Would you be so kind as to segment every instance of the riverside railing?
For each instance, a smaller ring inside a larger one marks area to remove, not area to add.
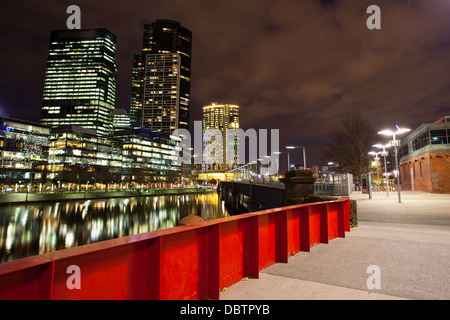
[[[350,231],[350,198],[342,198],[336,201],[305,204],[273,209],[140,234],[63,250],[17,260],[0,264],[0,299],[52,299],[56,300],[77,299],[140,299],[165,300],[198,299],[219,299],[221,289],[228,287],[246,277],[258,278],[261,270],[277,262],[287,263],[289,256],[300,251],[309,251],[311,247],[338,237],[345,237],[345,232]]]
[[[197,188],[165,188],[159,189],[155,188],[151,189],[135,190],[105,190],[73,191],[37,192],[13,192],[0,194],[0,205],[5,204],[14,204],[32,202],[45,202],[60,201],[97,199],[120,198],[146,196],[173,195],[190,194],[212,192],[217,189],[214,187],[199,187]]]

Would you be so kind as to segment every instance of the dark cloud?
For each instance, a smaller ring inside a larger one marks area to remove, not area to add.
[[[342,1],[247,0],[240,1],[194,0],[169,0],[165,1],[128,1],[124,2],[98,1],[76,1],[82,11],[82,27],[106,27],[118,36],[117,60],[119,71],[117,107],[128,108],[130,91],[132,58],[142,48],[142,24],[159,19],[175,19],[193,31],[192,96],[192,120],[201,120],[201,107],[214,101],[241,105],[241,124],[242,128],[280,128],[281,145],[296,144],[319,145],[325,141],[328,130],[346,110],[359,110],[379,128],[396,124],[414,128],[423,122],[432,122],[449,113],[450,61],[450,2],[445,0],[413,1],[376,1],[381,10],[381,30],[368,30],[366,9],[373,2],[364,0]],[[53,29],[64,29],[67,17],[65,12],[70,1],[15,1],[3,5],[1,25],[1,84],[0,108],[15,117],[38,121],[39,117],[49,33]],[[318,159],[318,154],[308,153],[309,164]]]
[[[325,7],[328,8],[333,8],[337,5],[338,1],[336,0],[320,0],[320,4]]]

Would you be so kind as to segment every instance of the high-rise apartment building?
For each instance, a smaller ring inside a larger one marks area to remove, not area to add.
[[[180,127],[180,98],[179,94],[180,82],[180,59],[179,54],[166,53],[160,54],[151,54],[145,55],[146,66],[144,76],[143,104],[142,115],[142,126],[147,127],[154,131],[158,131],[170,133]]]
[[[179,128],[189,129],[190,90],[191,80],[191,63],[192,33],[178,22],[170,20],[158,20],[144,26],[143,48],[141,55],[135,56],[133,68],[132,91],[130,113],[133,126],[149,128],[154,131],[160,131],[170,133]]]
[[[97,134],[105,136],[113,133],[113,114],[115,102],[117,69],[115,61],[116,45],[116,35],[105,29],[83,29],[81,30],[70,30],[52,31],[51,36],[45,78],[41,118],[41,123],[55,128],[60,126],[73,125],[96,130]]]
[[[238,135],[234,134],[239,128],[239,106],[235,105],[211,103],[213,104],[203,107],[202,130],[203,128],[203,169],[210,171],[225,171],[233,168],[237,166],[239,161],[238,155],[239,145]]]

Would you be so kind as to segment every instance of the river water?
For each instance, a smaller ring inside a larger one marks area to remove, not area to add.
[[[0,263],[63,249],[136,234],[168,228],[176,226],[183,217],[190,215],[199,215],[205,220],[209,220],[229,216],[224,205],[217,193],[201,194],[156,196],[99,200],[85,200],[55,203],[40,203],[24,205],[16,205],[0,206]]]

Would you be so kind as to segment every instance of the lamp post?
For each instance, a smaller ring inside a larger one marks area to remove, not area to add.
[[[389,144],[384,145],[378,144],[376,144],[372,146],[378,148],[384,149],[383,150],[381,153],[381,154],[384,158],[384,162],[386,187],[386,196],[389,197],[389,191],[388,178],[386,160],[386,156],[388,155],[388,151],[387,153],[386,148],[392,146]]]
[[[289,152],[274,152],[274,154],[278,155],[283,154],[287,154],[288,168],[286,172],[288,172],[290,169],[290,159]]]
[[[264,161],[267,161],[267,166],[266,170],[267,168],[265,175],[269,178],[266,178],[270,180],[270,166],[272,165],[271,161],[272,157],[267,155],[263,157],[267,160]]]
[[[263,178],[263,162],[262,164],[263,159],[262,158],[258,158],[257,161],[257,178],[258,180],[262,178]],[[259,166],[259,170],[258,168]]]
[[[402,203],[401,199],[400,184],[400,172],[398,166],[398,146],[400,141],[396,139],[397,135],[409,132],[412,129],[408,129],[406,128],[400,129],[397,125],[397,131],[387,130],[383,130],[378,132],[378,134],[386,135],[388,136],[392,136],[393,140],[390,141],[394,148],[395,156],[395,160],[397,175],[397,181],[398,199],[398,203]]]
[[[305,171],[307,167],[306,164],[306,147],[304,146],[286,146],[286,149],[292,150],[293,149],[302,148],[303,150],[303,163],[304,169]]]
[[[253,160],[251,163],[251,170],[253,170],[254,165],[257,165],[255,166],[255,170],[254,172],[252,171],[252,172],[255,177],[255,182],[257,182],[258,170],[258,162],[257,160]]]

